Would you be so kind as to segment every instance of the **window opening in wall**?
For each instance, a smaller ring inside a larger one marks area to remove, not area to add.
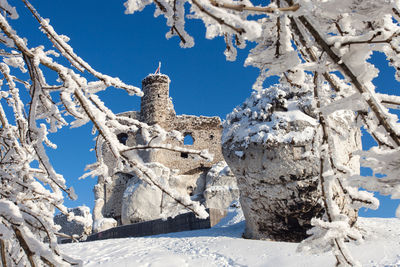
[[[184,145],[193,145],[194,141],[193,137],[192,136],[190,133],[186,133],[184,136]]]
[[[121,133],[117,135],[117,137],[120,143],[124,144],[125,146],[126,144],[128,139],[128,135],[125,133]]]
[[[181,153],[181,157],[184,158],[188,158],[188,153],[182,152]]]
[[[212,140],[214,139],[214,135],[211,134],[210,137],[211,141]]]
[[[195,195],[194,194],[194,190],[195,190],[192,186],[188,186],[187,189],[187,193],[191,196]]]

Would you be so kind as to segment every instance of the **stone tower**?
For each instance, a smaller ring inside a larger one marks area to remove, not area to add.
[[[144,122],[150,125],[157,124],[155,123],[162,124],[166,122],[171,120],[175,115],[174,108],[169,96],[169,85],[170,81],[167,75],[156,74],[158,75],[150,75],[143,79],[142,83],[142,87],[144,94],[142,98],[140,116]]]

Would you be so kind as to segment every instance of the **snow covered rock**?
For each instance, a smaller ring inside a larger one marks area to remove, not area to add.
[[[306,231],[311,228],[310,221],[312,217],[321,217],[324,212],[319,185],[320,163],[319,148],[321,144],[322,135],[314,108],[311,94],[301,93],[289,93],[289,89],[277,84],[268,89],[255,92],[243,104],[228,115],[225,122],[222,140],[224,157],[237,179],[240,192],[240,200],[246,220],[245,238],[270,239],[282,241],[300,241],[307,237]],[[345,164],[355,172],[359,171],[358,158],[350,154],[361,148],[360,135],[359,130],[349,130],[347,122],[353,119],[355,115],[342,112],[338,120],[334,120],[334,126],[337,131],[333,139],[333,145],[338,146],[338,163]],[[351,217],[350,224],[354,223],[357,217],[357,211],[348,207],[348,200],[343,198],[343,193],[336,187],[337,203]]]
[[[225,162],[219,162],[211,167],[207,174],[196,177],[192,175],[177,175],[173,173],[175,171],[153,162],[145,164],[150,168],[160,177],[165,181],[180,194],[203,202],[207,208],[219,210],[223,213],[230,206],[231,202],[239,199],[239,190],[237,186],[236,179]],[[123,195],[122,204],[121,221],[123,225],[162,218],[172,217],[178,214],[188,212],[182,205],[177,205],[175,201],[156,187],[150,185],[134,176],[128,182]]]
[[[97,197],[93,211],[93,221],[94,219],[93,226],[93,232],[95,233],[107,230],[111,228],[116,227],[118,223],[115,219],[111,218],[104,218],[102,212],[102,211],[104,207],[104,199],[100,197]],[[105,193],[104,192],[104,191],[98,189],[103,189],[103,188],[97,185],[94,189],[95,194]]]
[[[74,236],[81,240],[85,240],[87,236],[91,234],[92,230],[92,222],[93,224],[92,216],[90,212],[90,208],[85,206],[79,206],[79,207],[68,209],[68,215],[62,214],[57,214],[54,218],[54,223],[61,226],[60,233],[63,233],[69,236]]]
[[[206,179],[206,184],[204,192],[205,204],[207,208],[217,209],[222,210],[226,210],[230,205],[234,201],[239,201],[239,189],[237,186],[236,178],[230,170],[226,163],[227,162],[222,161],[212,166],[212,167],[207,174]]]
[[[182,206],[178,204],[170,197],[164,193],[158,188],[149,184],[133,175],[131,179],[129,180],[123,195],[122,202],[121,220],[123,225],[128,224],[162,218],[172,217],[181,213],[189,212]],[[146,165],[154,171],[156,175],[171,187],[175,189],[179,194],[189,196],[187,191],[189,186],[193,186],[193,182],[185,176],[176,175],[175,171],[168,168],[158,163],[146,163]]]
[[[157,188],[150,185],[134,176],[129,181],[123,196],[122,205],[121,219],[123,225],[128,224],[150,220],[156,219],[160,218],[161,210],[162,192]]]
[[[115,219],[111,218],[99,218],[94,221],[93,228],[93,232],[95,233],[107,230],[114,227],[117,227],[117,222]]]

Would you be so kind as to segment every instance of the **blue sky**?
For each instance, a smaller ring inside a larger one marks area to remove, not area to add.
[[[147,6],[144,11],[130,15],[125,15],[123,1],[96,0],[54,0],[50,1],[39,0],[32,1],[42,17],[48,18],[57,32],[69,36],[71,45],[77,54],[99,71],[112,76],[117,76],[126,83],[139,86],[146,75],[155,71],[160,60],[162,64],[161,72],[167,75],[171,78],[170,92],[177,114],[188,114],[225,117],[235,106],[240,104],[251,94],[251,86],[257,77],[258,69],[242,66],[249,49],[240,50],[236,62],[227,62],[223,53],[225,45],[222,39],[205,40],[205,30],[201,21],[192,20],[187,26],[188,32],[194,36],[196,44],[194,48],[186,49],[179,48],[179,38],[166,39],[165,34],[168,30],[164,18],[153,18],[154,6]],[[94,147],[95,136],[91,135],[91,124],[77,129],[65,128],[49,137],[59,146],[57,150],[47,150],[57,171],[67,179],[67,184],[74,187],[78,195],[78,201],[65,200],[66,206],[72,207],[84,204],[92,208],[94,204],[93,188],[97,179],[88,178],[79,181],[78,178],[83,174],[85,166],[95,161],[95,154],[89,150]],[[110,88],[107,92],[99,94],[103,101],[116,113],[139,108],[140,98],[128,95],[123,91]],[[33,18],[22,9],[18,8],[21,18],[16,26],[18,33],[28,38],[30,46],[35,46],[43,43],[43,38]],[[393,71],[388,68],[384,58],[378,55],[372,59],[378,63],[384,75],[376,81],[378,88],[390,88],[389,92],[399,85],[393,83]],[[362,216],[393,217],[396,206],[399,202],[380,197],[382,207],[377,211],[360,212]],[[365,138],[365,145],[370,146],[371,142]],[[51,46],[47,43],[47,49]],[[269,81],[274,82],[276,78]]]

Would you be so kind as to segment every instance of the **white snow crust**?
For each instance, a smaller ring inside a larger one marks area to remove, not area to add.
[[[153,267],[160,266],[164,267],[171,266],[208,266],[305,266],[309,267],[316,266],[334,266],[335,262],[334,255],[330,252],[319,255],[310,255],[296,252],[298,244],[293,243],[251,240],[241,238],[245,225],[242,212],[232,210],[218,225],[210,229],[174,233],[138,238],[127,238],[61,245],[61,250],[68,255],[83,260],[83,266],[121,266]],[[349,245],[350,250],[355,258],[365,266],[400,266],[400,220],[393,218],[388,219],[380,218],[359,218],[359,225],[365,235],[365,240],[360,246]]]
[[[242,105],[237,107],[229,114],[223,124],[224,129],[222,139],[222,144],[230,140],[239,143],[245,147],[251,142],[256,143],[276,142],[280,143],[303,142],[312,139],[315,134],[313,126],[318,124],[315,118],[309,116],[301,110],[299,102],[311,99],[306,97],[302,100],[294,99],[289,100],[285,98],[290,90],[289,87],[279,84],[275,84],[267,89],[255,91],[246,100]],[[295,131],[287,132],[288,123],[301,120],[311,126],[306,128],[302,131]],[[278,110],[275,106],[279,106]]]

